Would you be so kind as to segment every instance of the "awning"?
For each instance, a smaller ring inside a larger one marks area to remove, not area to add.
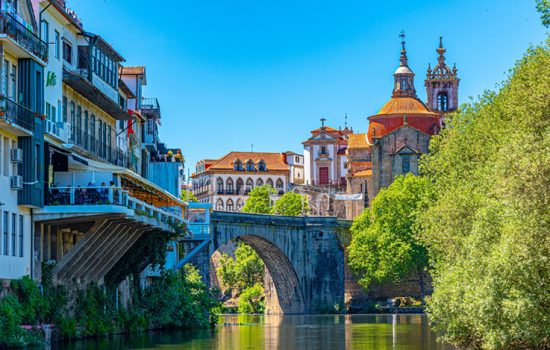
[[[71,170],[91,172],[106,172],[120,175],[123,181],[121,186],[130,191],[133,197],[158,207],[178,206],[185,209],[186,204],[185,202],[148,180],[128,169],[108,163],[94,160],[78,155],[71,153],[72,158],[77,162],[71,164]],[[70,150],[71,146],[63,145],[64,148]]]
[[[336,194],[335,196],[335,200],[351,201],[358,200],[363,200],[363,194],[361,193],[357,194]]]

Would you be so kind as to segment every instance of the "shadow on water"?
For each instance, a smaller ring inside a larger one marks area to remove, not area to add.
[[[52,344],[50,349],[85,350],[110,349],[207,349],[326,349],[427,350],[446,350],[454,348],[437,342],[437,337],[430,329],[425,315],[322,315],[288,316],[238,315],[225,315],[216,330],[167,332],[151,332],[128,336],[118,336],[107,339],[90,340]]]

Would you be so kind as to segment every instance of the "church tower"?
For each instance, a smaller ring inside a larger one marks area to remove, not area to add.
[[[408,65],[407,53],[405,47],[405,34],[403,31],[400,36],[402,39],[401,44],[402,48],[400,58],[400,65],[397,69],[394,74],[394,88],[393,92],[392,97],[411,97],[416,98],[416,91],[414,85],[414,74]]]
[[[428,66],[425,84],[427,95],[427,106],[433,111],[443,114],[454,111],[458,108],[458,91],[459,79],[457,76],[457,70],[456,65],[451,69],[446,64],[444,55],[447,50],[443,47],[442,38],[440,36],[440,43],[436,51],[439,55],[437,64],[432,71],[430,65]]]

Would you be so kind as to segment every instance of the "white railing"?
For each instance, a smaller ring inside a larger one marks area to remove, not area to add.
[[[79,186],[55,187],[53,186],[49,188],[49,195],[46,201],[47,205],[104,205],[108,204],[126,206],[129,198],[128,191],[123,190],[121,187],[109,186]]]
[[[180,224],[184,222],[182,217],[173,214],[163,209],[154,206],[140,200],[136,199],[132,197],[128,197],[128,201],[127,204],[128,208],[132,209],[136,214],[141,215],[148,216],[160,222],[169,224],[171,223],[176,224]]]

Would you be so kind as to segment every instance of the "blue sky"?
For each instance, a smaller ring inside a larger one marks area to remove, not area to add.
[[[191,170],[199,159],[220,157],[229,151],[249,151],[253,143],[255,151],[302,151],[301,142],[309,137],[309,131],[319,126],[323,116],[332,127],[344,126],[344,114],[356,132],[366,132],[368,125],[367,117],[377,112],[390,96],[392,88],[392,74],[399,62],[400,43],[399,32],[405,29],[409,63],[416,75],[416,88],[421,99],[426,99],[423,85],[427,64],[436,64],[438,37],[443,34],[449,64],[456,62],[461,80],[459,98],[464,102],[501,82],[515,62],[530,45],[542,42],[546,36],[532,0],[461,0],[355,1],[225,0],[203,1],[193,0],[69,0],[67,4],[79,14],[86,30],[100,34],[126,58],[126,65],[146,65],[147,71],[146,97],[159,97],[162,113],[161,139],[171,147],[181,147]]]

